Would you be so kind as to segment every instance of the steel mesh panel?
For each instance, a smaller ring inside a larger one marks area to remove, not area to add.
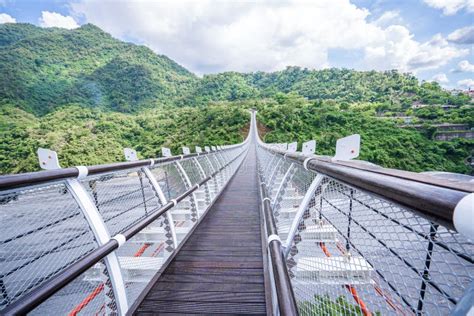
[[[4,307],[57,274],[65,268],[93,250],[97,246],[88,224],[66,186],[62,181],[51,185],[34,187],[22,190],[12,191],[0,195],[1,204],[0,213],[0,243],[1,247],[0,284],[0,308]]]
[[[82,274],[69,284],[32,311],[31,314],[36,315],[49,315],[53,314],[64,315],[118,315],[118,310],[108,272],[105,264],[102,260]]]
[[[196,157],[196,158],[204,170],[206,176],[210,175],[213,173],[213,169],[209,162],[206,158],[207,157],[201,156]]]
[[[191,159],[184,159],[186,160],[181,160],[180,163],[185,171],[191,182],[191,184],[195,184],[198,183],[205,178],[200,172],[195,162]]]
[[[325,177],[312,195],[302,219],[296,219],[297,232],[291,241],[287,265],[301,315],[403,314],[422,313],[432,315],[445,315],[451,312],[472,281],[474,273],[474,244],[455,232],[419,216],[414,212],[330,178]],[[295,212],[300,203],[295,201],[292,212],[284,212],[294,204],[289,198],[297,196],[302,199],[314,178],[315,174],[305,170],[298,164],[297,169],[281,187],[283,177],[289,166],[264,149],[258,148],[259,171],[266,182],[274,203],[274,215],[281,240],[286,240],[289,225],[294,224]],[[280,195],[274,199],[279,187]]]
[[[162,266],[174,249],[170,225],[164,213],[163,215],[143,229],[136,235],[119,248],[116,252],[119,262],[129,305],[131,306],[153,277]],[[182,231],[177,232],[182,235]]]
[[[294,276],[293,283],[307,282],[307,277],[314,281],[306,284],[306,291],[313,286],[312,292],[336,300],[342,294],[323,283],[331,283],[331,271],[341,267],[348,270],[332,274],[333,282],[335,277],[342,286],[351,285],[357,292],[358,297],[371,312],[393,313],[422,312],[430,314],[446,314],[451,310],[470,282],[474,273],[474,266],[443,243],[441,247],[438,236],[437,226],[411,212],[332,180],[324,185],[320,197],[310,213],[310,217],[304,222],[305,226],[293,251],[297,253],[289,259],[290,270]],[[316,241],[312,226],[321,228],[323,224],[334,229],[336,237],[333,241]],[[460,241],[460,236],[443,228],[440,232],[441,239]],[[473,253],[474,247],[467,240],[463,240],[460,247],[472,249],[467,253]],[[344,294],[353,305],[356,301],[351,293],[352,289],[346,289]],[[354,277],[354,270],[366,277]],[[331,261],[335,258],[347,261]],[[307,269],[312,265],[318,269]],[[428,250],[431,242],[432,250]],[[347,262],[352,262],[349,268]],[[324,278],[321,274],[329,275]]]
[[[301,167],[294,165],[288,174],[288,178],[273,189],[273,196],[275,196],[273,206],[274,217],[281,240],[286,240],[292,223],[296,215],[302,200],[311,183],[315,176],[315,173],[309,173]]]
[[[165,164],[156,165],[149,169],[152,173],[156,179],[162,190],[165,196],[168,200],[175,198],[183,193],[187,190],[187,186],[179,172],[177,168],[175,163],[167,163]]]
[[[91,197],[103,219],[112,236],[123,231],[160,208],[161,204],[150,184],[149,180],[143,172],[139,170],[128,170],[126,171],[116,172],[104,175],[94,176],[88,177],[82,181],[83,186],[87,189]]]

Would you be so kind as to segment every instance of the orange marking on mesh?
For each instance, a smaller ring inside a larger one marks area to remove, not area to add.
[[[374,283],[374,287],[377,293],[384,298],[387,303],[390,307],[396,311],[401,312],[399,313],[405,314],[402,309],[395,304],[388,295],[385,294],[375,280],[373,280],[375,284]],[[342,254],[346,253],[345,252],[344,246],[339,242],[337,243],[337,247]]]
[[[101,284],[98,286],[78,305],[67,315],[69,316],[75,316],[93,300],[104,288],[104,284]]]
[[[156,250],[151,254],[151,257],[154,257],[164,249],[164,243],[160,243]]]
[[[346,287],[352,295],[354,299],[361,309],[364,316],[369,316],[373,315],[370,312],[367,308],[364,302],[359,297],[355,288],[351,285],[345,285]],[[324,242],[320,242],[320,246],[324,253],[327,257],[331,257],[331,255]],[[341,251],[339,244],[337,244],[337,248]]]
[[[143,254],[146,250],[146,249],[150,247],[152,245],[149,243],[145,243],[134,255],[134,257],[139,257],[143,255]]]
[[[365,304],[359,296],[355,288],[351,285],[346,285],[346,288],[349,290],[357,304],[359,305],[361,309],[363,314],[366,316],[370,316],[372,315],[368,309],[367,308]]]

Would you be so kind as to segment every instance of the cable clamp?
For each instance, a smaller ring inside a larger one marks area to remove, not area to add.
[[[305,170],[309,170],[308,169],[307,165],[310,160],[315,159],[314,157],[309,157],[305,159],[303,163],[303,166]]]
[[[268,200],[271,204],[271,199],[269,197],[265,197],[262,201],[264,204],[265,200]]]
[[[272,241],[279,241],[281,244],[281,240],[279,236],[275,234],[273,234],[267,237],[267,242],[268,246]]]
[[[77,179],[82,179],[86,177],[87,177],[88,173],[88,168],[85,166],[76,166],[77,171],[78,169],[78,174]]]
[[[115,235],[115,236],[110,239],[112,239],[116,240],[118,243],[120,248],[124,243],[125,245],[126,240],[125,236],[122,234],[119,234]]]
[[[176,199],[172,199],[169,201],[173,203],[173,207],[177,205],[177,203],[178,203]]]
[[[184,156],[182,155],[180,155],[180,160],[183,160],[184,158]]]
[[[150,159],[150,167],[152,167],[155,163],[154,159]]]

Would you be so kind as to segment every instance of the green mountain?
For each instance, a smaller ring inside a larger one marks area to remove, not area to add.
[[[95,26],[88,24],[74,30],[54,28],[41,28],[28,24],[0,24],[0,172],[13,173],[37,170],[36,148],[47,147],[58,151],[63,166],[106,163],[123,160],[122,147],[134,147],[143,158],[159,156],[161,146],[171,147],[174,153],[180,153],[180,146],[217,145],[242,141],[249,118],[246,108],[259,108],[259,118],[266,128],[265,139],[270,142],[318,140],[318,154],[333,154],[336,139],[354,133],[362,134],[361,158],[388,167],[417,171],[435,170],[472,173],[472,168],[465,163],[474,148],[474,140],[433,141],[436,130],[434,123],[462,123],[474,128],[474,109],[468,96],[462,93],[455,95],[443,89],[436,83],[420,82],[413,75],[390,71],[381,72],[338,69],[311,70],[295,67],[271,73],[258,72],[245,74],[233,72],[209,75],[199,78],[167,57],[157,54],[145,47],[119,41]],[[399,128],[402,123],[398,116],[411,116],[414,122],[424,125],[422,129]],[[410,108],[415,102],[428,105],[419,109]],[[452,108],[442,109],[439,104],[450,104]]]
[[[67,30],[56,28],[45,29],[26,24],[1,24],[0,29],[0,74],[0,98],[14,103],[19,107],[34,114],[45,114],[65,104],[76,103],[92,107],[99,107],[124,112],[130,112],[145,108],[155,107],[159,104],[170,104],[191,89],[197,81],[196,76],[165,56],[157,55],[148,48],[118,41],[95,26],[88,24],[74,30]]]

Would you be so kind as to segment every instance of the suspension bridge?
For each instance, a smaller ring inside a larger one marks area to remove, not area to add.
[[[354,134],[337,141],[335,157],[315,156],[316,142],[304,142],[299,153],[296,144],[266,144],[257,135],[256,112],[252,111],[249,135],[242,144],[196,148],[194,154],[185,146],[181,155],[173,155],[169,149],[163,147],[161,158],[139,160],[135,151],[129,148],[124,150],[124,162],[115,164],[61,168],[55,151],[39,148],[38,157],[42,172],[0,176],[0,313],[7,315],[37,314],[42,315],[151,315],[191,314],[316,315],[470,315],[474,314],[474,184],[472,177],[438,172],[416,173],[384,168],[357,159],[360,148],[360,137]]]

